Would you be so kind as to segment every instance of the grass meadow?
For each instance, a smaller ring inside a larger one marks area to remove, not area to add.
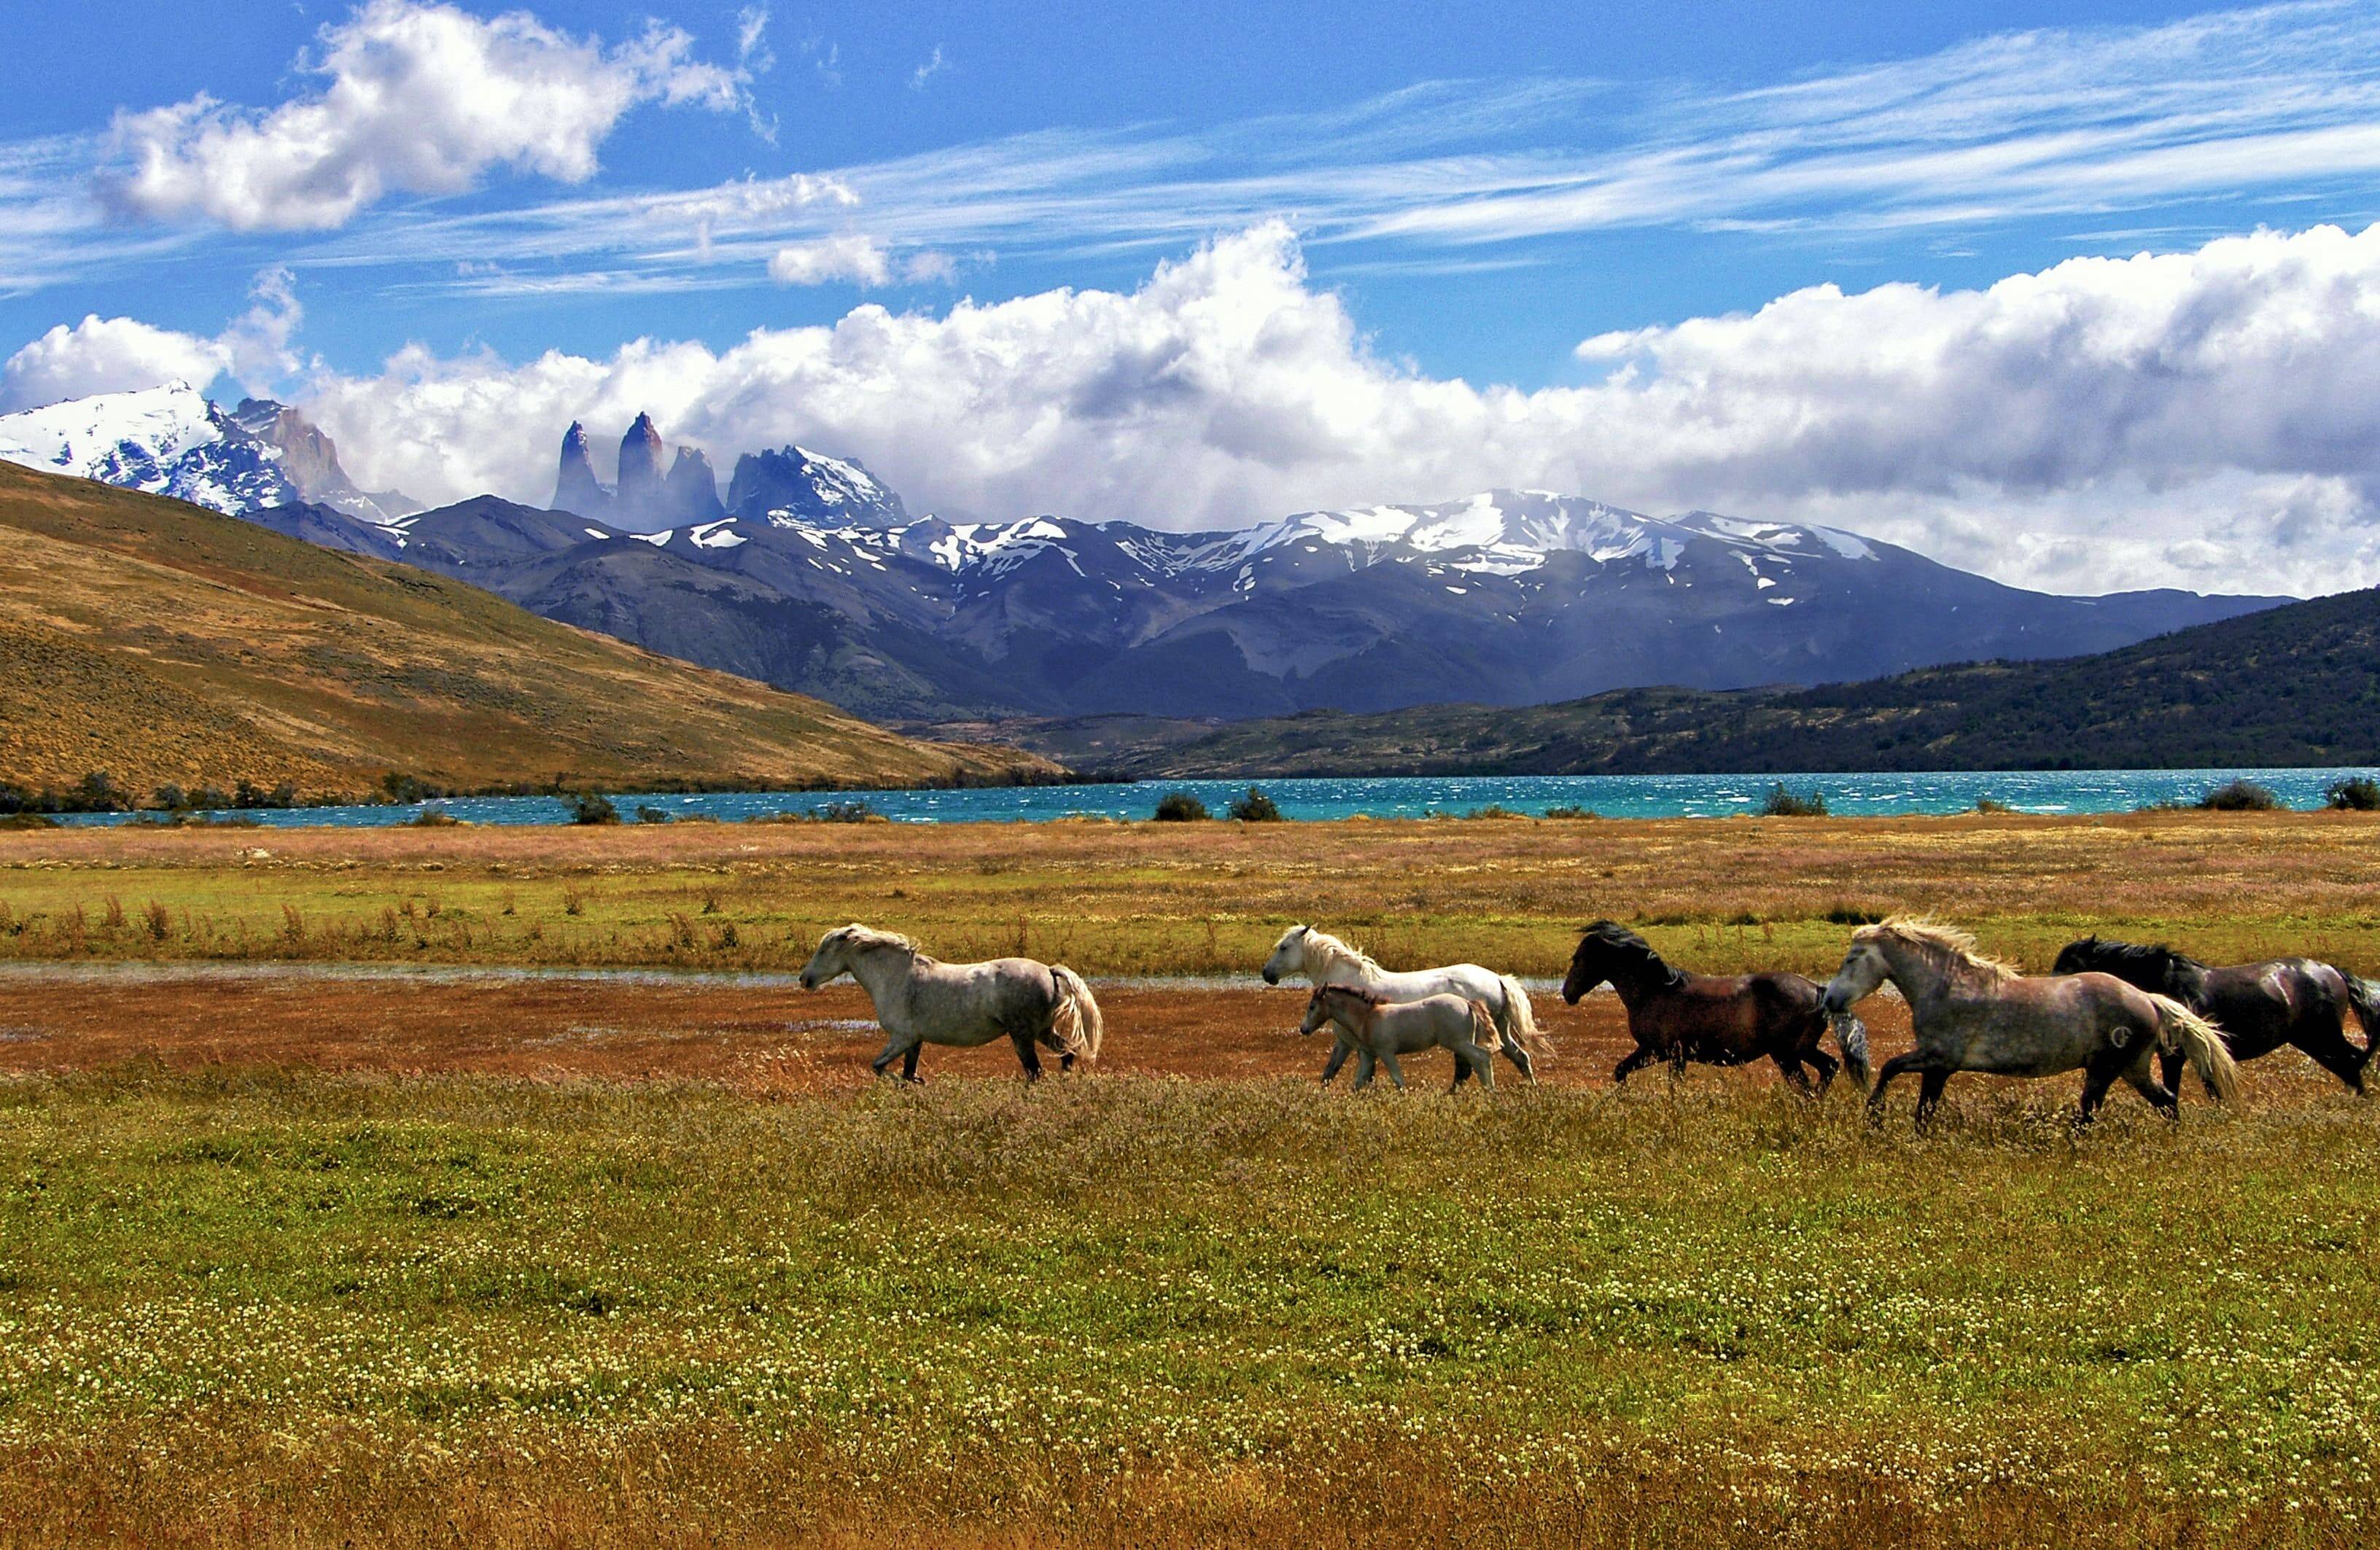
[[[776,1093],[659,1073],[634,1080],[336,1070],[230,1052],[194,1065],[138,1057],[0,1076],[0,1544],[1474,1545],[2350,1545],[2371,1542],[2380,1504],[2380,1135],[2371,1108],[2289,1054],[2248,1067],[2249,1100],[2225,1110],[2191,1096],[2178,1126],[2123,1102],[2080,1137],[2066,1123],[2073,1083],[1960,1085],[1931,1135],[1864,1125],[1848,1094],[1812,1105],[1742,1072],[1470,1096],[1316,1093],[1308,1081],[1112,1073],[1024,1085],[1004,1075]],[[790,967],[825,924],[858,916],[916,931],[953,958],[1016,944],[1111,975],[1249,969],[1289,919],[1318,918],[1392,956],[1473,957],[1555,973],[1578,920],[1615,914],[1692,962],[1830,968],[1853,913],[1929,908],[2034,966],[2079,928],[2169,936],[2216,958],[2305,948],[2380,968],[2380,825],[2320,817],[2191,815],[2088,821],[2018,819],[915,829],[821,828],[0,835],[0,952],[30,959],[215,958]],[[0,1001],[0,1037],[72,1041],[75,1026],[35,1028]]]
[[[1536,976],[1560,975],[1582,923],[1605,914],[1637,926],[1659,949],[1712,972],[1755,966],[1831,972],[1852,922],[1897,910],[1921,911],[1974,928],[1986,950],[2043,970],[2059,944],[2087,931],[2169,940],[2216,963],[2298,951],[2380,967],[2380,821],[2365,815],[2191,813],[2108,817],[1617,821],[1459,820],[1312,824],[655,825],[607,829],[145,829],[0,832],[0,959],[322,961],[782,970],[799,967],[825,929],[856,919],[913,934],[946,960],[1022,951],[1102,975],[1247,973],[1288,925],[1308,920],[1356,940],[1390,963],[1479,961]]]

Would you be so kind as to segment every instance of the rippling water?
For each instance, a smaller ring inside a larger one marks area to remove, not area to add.
[[[2320,806],[2326,788],[2342,776],[2374,774],[2366,769],[2290,769],[1553,777],[1476,777],[1281,780],[1258,782],[1288,818],[1413,817],[1496,805],[1530,814],[1572,805],[1609,817],[1722,817],[1755,811],[1779,779],[1796,793],[1818,793],[1836,816],[1953,813],[1971,809],[1985,797],[2033,814],[2118,812],[2162,801],[2189,802],[2238,775],[2269,787],[2290,807]],[[1041,821],[1071,816],[1147,818],[1162,794],[1180,789],[1195,793],[1219,817],[1246,781],[1187,781],[956,791],[613,795],[623,819],[633,820],[640,805],[674,816],[698,812],[728,821],[856,800],[898,822]],[[431,804],[461,819],[490,824],[551,824],[567,821],[568,806],[554,797],[461,798]],[[407,805],[258,811],[252,816],[266,825],[377,826],[405,822],[422,809]],[[121,822],[124,815],[96,815],[76,821]]]

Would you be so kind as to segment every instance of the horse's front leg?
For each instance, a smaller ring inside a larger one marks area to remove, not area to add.
[[[1840,1069],[1840,1063],[1832,1057],[1815,1047],[1801,1051],[1801,1059],[1817,1068],[1816,1096],[1823,1098]]]
[[[1921,1080],[1921,1089],[1914,1118],[1914,1128],[1921,1134],[1928,1131],[1951,1072],[1949,1069],[1937,1066],[1925,1069]]]
[[[1043,1072],[1033,1036],[1026,1034],[1012,1034],[1012,1041],[1017,1053],[1026,1079],[1028,1083],[1038,1082]]]
[[[1622,1060],[1614,1070],[1612,1080],[1615,1086],[1623,1084],[1629,1076],[1655,1059],[1654,1053],[1648,1047],[1642,1045]]]
[[[1887,1089],[1898,1076],[1910,1070],[1925,1068],[1925,1058],[1921,1051],[1910,1051],[1888,1060],[1878,1072],[1866,1106],[1871,1123],[1880,1122]]]
[[[1378,1052],[1378,1061],[1386,1070],[1394,1087],[1402,1091],[1405,1085],[1401,1068],[1394,1052],[1384,1049]]]
[[[904,1062],[903,1080],[914,1083],[921,1081],[915,1073],[923,1039],[908,1034],[888,1030],[888,1042],[884,1048],[871,1063],[872,1071],[880,1078],[897,1059]]]
[[[1352,1086],[1354,1091],[1365,1091],[1374,1083],[1377,1067],[1376,1057],[1367,1046],[1357,1049],[1357,1072]]]
[[[1793,1051],[1772,1053],[1771,1058],[1784,1078],[1805,1096],[1812,1096],[1812,1088],[1809,1077]]]
[[[1336,1037],[1320,1077],[1320,1084],[1328,1087],[1355,1047],[1353,1042],[1342,1034]],[[1359,1066],[1359,1075],[1366,1072],[1366,1067]]]
[[[1472,1068],[1483,1088],[1492,1094],[1495,1089],[1494,1055],[1487,1049],[1475,1044],[1466,1054]],[[1458,1067],[1463,1062],[1458,1060]]]

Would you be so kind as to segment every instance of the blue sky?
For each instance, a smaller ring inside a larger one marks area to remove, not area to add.
[[[1449,482],[1609,481],[1585,492],[1645,505],[1708,500],[1858,524],[2016,578],[2089,588],[2088,539],[2129,542],[2119,578],[2208,581],[2250,561],[2212,529],[2249,508],[2298,589],[2379,566],[2362,503],[2374,449],[2311,450],[2266,428],[2215,453],[2119,447],[2093,465],[2064,441],[1961,462],[1911,441],[1898,471],[1750,433],[1812,412],[1807,383],[1750,404],[1750,385],[1779,380],[1779,298],[1848,293],[1799,347],[1838,351],[1874,389],[1880,326],[1955,361],[2007,333],[1956,300],[2032,274],[2134,328],[2137,297],[2169,295],[2170,269],[2098,275],[2076,260],[2197,256],[2192,280],[2291,311],[2274,272],[2337,293],[2339,259],[2222,248],[2253,234],[2363,233],[2380,202],[2380,10],[2372,6],[1886,5],[878,6],[346,3],[5,5],[0,18],[43,60],[0,103],[0,357],[18,348],[0,406],[130,381],[162,360],[220,360],[219,392],[268,389],[318,408],[369,473],[446,494],[480,480],[527,497],[549,451],[397,449],[397,430],[505,392],[551,414],[620,415],[642,393],[699,443],[833,435],[947,508],[992,516],[1052,507],[1185,525],[1258,519],[1281,501],[1443,498]],[[902,398],[1040,433],[985,375],[998,353],[1067,357],[1073,435],[934,461],[936,429]],[[1440,453],[1389,457],[1337,419],[1377,389],[1378,412]],[[1581,428],[1635,414],[1664,451],[1642,470]],[[1232,396],[1270,368],[1279,336],[1311,353],[1305,385]],[[1528,420],[1498,460],[1466,455],[1480,429]],[[2075,358],[2047,358],[2074,395],[2111,390]],[[892,321],[863,373],[848,357],[880,309]],[[2244,391],[2230,357],[2206,365],[2212,399]],[[1054,299],[1067,290],[1123,298],[1111,318]],[[1725,444],[1681,450],[1728,403]],[[1914,287],[1949,304],[1886,304],[1877,287]],[[840,376],[804,365],[824,340],[841,350]],[[1143,441],[1119,433],[1111,402],[1129,402]],[[2036,348],[2064,346],[2026,309]],[[2186,512],[2144,536],[2136,515]]]

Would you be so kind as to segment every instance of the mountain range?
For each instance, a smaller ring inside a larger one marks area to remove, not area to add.
[[[1218,725],[1134,715],[1002,724],[987,732],[1092,774],[1128,779],[1499,774],[1560,775],[2104,768],[2370,767],[2380,764],[2380,592],[2365,590],[2297,602],[2182,630],[2099,655],[2043,661],[1965,663],[1808,689],[1704,692],[1665,687],[1621,690],[1564,703],[1521,708],[1443,704],[1367,715],[1319,712]]]
[[[832,702],[866,716],[921,722],[1125,712],[1194,718],[1256,718],[1326,708],[1362,713],[1444,701],[1526,706],[1654,684],[1711,690],[1852,681],[1945,661],[2075,657],[2282,601],[2155,590],[2073,599],[2013,588],[1847,531],[1695,512],[1662,518],[1544,490],[1493,490],[1450,502],[1304,513],[1239,530],[1190,533],[1044,515],[994,524],[917,517],[860,464],[796,446],[739,456],[725,495],[699,449],[670,449],[645,415],[627,429],[612,484],[601,483],[582,426],[564,436],[552,506],[540,510],[485,495],[432,510],[355,489],[327,442],[291,409],[254,399],[227,413],[180,385],[0,416],[0,458],[182,497],[317,543],[422,566],[473,582],[542,615]]]

